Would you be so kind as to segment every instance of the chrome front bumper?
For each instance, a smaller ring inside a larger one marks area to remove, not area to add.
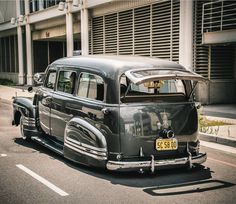
[[[116,171],[142,169],[146,169],[150,168],[153,173],[154,169],[159,169],[175,167],[180,166],[189,165],[190,169],[194,164],[200,164],[206,161],[207,157],[207,154],[205,153],[199,153],[199,155],[195,156],[179,158],[175,159],[161,160],[154,160],[154,156],[150,161],[132,161],[128,162],[120,161],[108,161],[106,166],[108,170],[114,170]]]

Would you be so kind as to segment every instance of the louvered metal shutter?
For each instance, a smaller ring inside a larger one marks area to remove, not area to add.
[[[93,45],[92,44],[93,48],[93,52],[91,53],[96,54],[103,54],[104,52],[103,46],[104,44],[104,32],[103,27],[104,29],[103,22],[103,16],[99,17],[93,18],[92,23],[93,24],[92,27],[93,31],[92,36],[93,37],[92,41]]]
[[[91,53],[96,54],[106,53],[136,55],[154,56],[173,60],[178,62],[179,58],[179,7],[180,5],[179,0],[173,1],[161,1],[154,4],[117,13],[93,18],[92,23]]]
[[[150,6],[145,6],[147,7],[143,7],[135,9],[134,10],[134,20],[133,18],[134,24],[134,54],[137,55],[143,55],[150,56],[150,36],[151,32],[150,17]]]
[[[177,0],[175,1],[165,1],[154,4],[151,7],[151,43],[151,56],[155,56],[158,57],[172,60],[178,62],[179,60],[179,22],[180,2]]]
[[[105,18],[105,53],[111,54],[117,54],[117,14],[115,13],[116,14],[106,15]]]
[[[93,31],[92,33],[93,27],[92,28],[93,24],[93,20],[91,17],[89,20],[89,54],[94,54],[92,53],[93,49],[93,42],[92,44],[93,40]]]
[[[170,33],[171,25],[171,6],[169,2],[163,2],[153,5],[152,16],[152,29],[153,33],[152,38],[152,55],[155,56],[162,58],[170,59],[171,54],[170,56],[171,43],[170,38],[171,40],[171,31]]]
[[[233,79],[234,77],[234,46],[228,46],[212,46],[211,49],[211,79]]]
[[[180,19],[180,2],[179,0],[177,1],[173,1],[172,8],[172,46],[171,44],[172,50],[172,56],[171,60],[178,62],[179,60],[179,35],[180,29],[179,31]]]
[[[133,54],[133,10],[129,10],[127,11],[126,11],[118,13],[119,17],[119,54],[126,54],[128,55]]]
[[[194,1],[194,14],[195,18],[194,23],[194,66],[195,71],[203,76],[208,78],[209,77],[208,72],[208,60],[209,54],[208,56],[209,50],[210,49],[206,46],[202,45],[202,35],[201,31],[202,19],[202,4],[206,2],[205,0],[200,1],[198,0],[199,1]]]

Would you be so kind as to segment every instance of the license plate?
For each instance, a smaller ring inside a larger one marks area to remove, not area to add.
[[[178,148],[178,144],[177,139],[173,138],[171,139],[157,139],[156,142],[156,150],[161,151],[172,150],[176,150]]]

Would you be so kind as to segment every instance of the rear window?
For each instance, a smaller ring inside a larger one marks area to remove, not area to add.
[[[131,82],[129,80],[125,75],[122,75],[120,81],[120,95],[121,101],[125,102],[137,102],[145,100],[148,101],[154,99],[155,102],[155,97],[159,99],[160,101],[160,97],[168,97],[173,96],[182,97],[186,95],[185,88],[185,87],[182,80],[176,80],[172,79],[166,80],[161,80],[149,81],[144,83],[138,84],[138,85]],[[132,100],[128,99],[132,98]]]
[[[151,81],[146,83],[143,83],[139,85],[131,84],[131,91],[135,91],[143,93],[149,93],[154,94],[156,89],[156,94],[161,94],[178,93],[185,94],[185,91],[183,83],[181,80],[160,80],[155,82]]]

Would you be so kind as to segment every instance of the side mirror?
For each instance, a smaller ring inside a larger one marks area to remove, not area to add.
[[[27,89],[29,93],[32,93],[33,91],[33,87],[31,86],[29,87],[27,88],[29,89]]]
[[[37,86],[38,85],[42,85],[44,81],[45,77],[45,73],[43,72],[38,73],[34,74],[34,77],[33,78]]]

